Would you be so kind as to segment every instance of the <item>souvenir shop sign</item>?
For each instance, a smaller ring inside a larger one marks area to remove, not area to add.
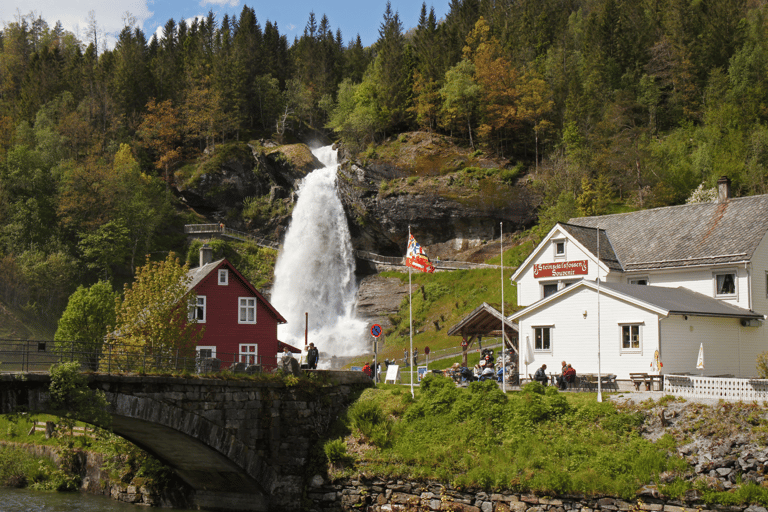
[[[571,276],[582,275],[586,275],[588,272],[588,260],[580,260],[578,261],[557,262],[551,263],[534,264],[534,278]]]

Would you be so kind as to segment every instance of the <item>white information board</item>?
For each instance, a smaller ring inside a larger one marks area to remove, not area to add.
[[[385,378],[384,383],[392,382],[394,384],[400,382],[400,378],[399,365],[389,365],[386,374]]]

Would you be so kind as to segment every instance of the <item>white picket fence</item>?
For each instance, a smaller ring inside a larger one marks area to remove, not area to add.
[[[664,375],[664,393],[686,398],[696,398],[731,401],[756,402],[762,402],[768,400],[768,379],[745,379],[725,377],[714,377],[687,375]]]

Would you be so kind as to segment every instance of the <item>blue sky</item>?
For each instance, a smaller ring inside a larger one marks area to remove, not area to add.
[[[130,14],[149,37],[171,18],[177,21],[207,14],[209,10],[213,11],[220,22],[225,14],[238,15],[245,4],[253,8],[262,27],[267,20],[277,23],[280,33],[286,35],[290,43],[302,34],[308,20],[310,12],[314,12],[318,21],[326,14],[334,32],[340,28],[345,44],[359,33],[364,45],[368,46],[376,41],[387,0],[326,0],[322,2],[307,0],[296,0],[274,1],[258,0],[245,2],[237,0],[119,0],[114,4],[100,0],[3,0],[0,4],[0,22],[4,25],[30,13],[42,16],[52,27],[59,20],[65,28],[84,40],[88,25],[89,13],[93,11],[101,36],[107,47],[113,47],[115,36],[125,24],[126,12]],[[405,31],[417,24],[422,0],[391,0],[392,9],[399,14]],[[446,14],[450,0],[440,0],[434,2],[426,1],[427,8],[434,7],[438,19]]]

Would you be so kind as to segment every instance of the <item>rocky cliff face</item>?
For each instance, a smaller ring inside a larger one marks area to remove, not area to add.
[[[505,233],[529,226],[533,221],[534,200],[526,187],[518,184],[508,162],[495,161],[456,147],[447,138],[423,133],[399,136],[378,148],[377,153],[353,157],[341,146],[338,180],[339,192],[345,208],[355,249],[401,257],[406,247],[409,228],[431,257],[449,259],[499,236],[499,224],[503,221]],[[302,178],[321,165],[304,144],[282,145],[262,141],[223,146],[190,171],[176,175],[179,195],[190,206],[213,222],[226,222],[229,227],[280,240],[288,226],[297,188]]]
[[[388,145],[390,153],[366,160],[350,156],[342,147],[340,151],[339,191],[347,212],[354,246],[358,249],[394,256],[402,255],[406,247],[409,228],[431,257],[447,259],[499,236],[501,221],[506,232],[530,226],[534,221],[534,199],[526,188],[516,183],[511,171],[502,167],[505,163],[472,156],[447,143],[443,138],[426,134],[416,134],[402,142],[403,136]]]

